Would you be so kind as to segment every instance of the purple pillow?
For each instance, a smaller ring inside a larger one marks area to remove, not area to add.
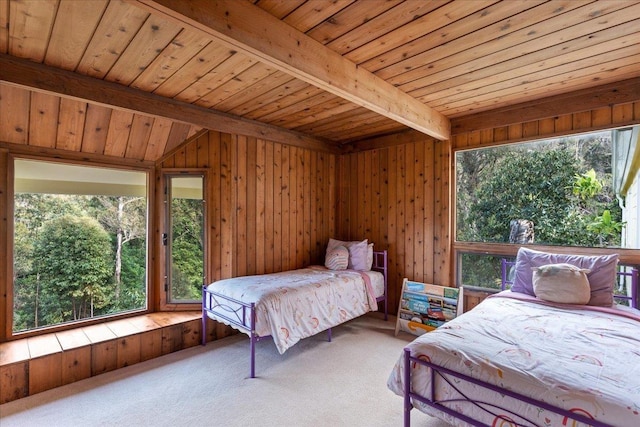
[[[547,253],[522,247],[518,250],[515,267],[515,276],[512,291],[535,296],[533,288],[533,267],[539,267],[549,264],[559,264],[563,263],[570,264],[582,269],[591,270],[587,275],[591,291],[591,295],[588,305],[609,307],[613,305],[613,289],[617,272],[618,254],[595,256],[588,256]]]

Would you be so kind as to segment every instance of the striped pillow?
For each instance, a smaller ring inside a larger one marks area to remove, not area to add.
[[[349,252],[347,248],[343,246],[337,246],[327,251],[325,259],[325,265],[328,269],[333,270],[343,270],[347,269],[349,258]]]

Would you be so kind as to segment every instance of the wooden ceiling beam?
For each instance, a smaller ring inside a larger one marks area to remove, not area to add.
[[[535,100],[452,119],[452,134],[456,135],[462,133],[544,119],[572,113],[577,113],[611,105],[640,101],[640,77],[617,82]]]
[[[0,53],[0,82],[14,85],[36,91],[48,93],[68,98],[76,99],[130,112],[165,118],[175,121],[200,126],[212,130],[234,134],[239,134],[301,147],[336,153],[340,150],[338,144],[324,139],[312,137],[299,132],[292,131],[255,121],[208,109],[117,84],[7,55]]]
[[[297,78],[372,111],[440,140],[448,140],[450,136],[450,121],[445,116],[334,51],[249,2],[233,0],[193,0],[186,2],[182,0],[128,0],[153,14],[178,22],[186,28],[198,30],[220,42],[257,59],[266,65],[274,67]]]

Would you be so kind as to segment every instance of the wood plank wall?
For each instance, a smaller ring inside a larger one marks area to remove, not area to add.
[[[9,263],[12,262],[12,256],[7,249],[7,243],[9,239],[8,232],[8,225],[9,216],[8,211],[9,207],[8,192],[9,194],[8,181],[8,173],[0,173],[0,255],[0,281],[0,323],[4,325],[0,329],[0,342],[3,342],[6,338],[8,326],[6,322],[8,318],[7,308],[8,304],[7,297],[9,285],[9,281],[14,279],[7,274]],[[9,168],[9,157],[8,150],[0,149],[0,171],[7,171]]]
[[[341,156],[339,160],[338,235],[344,240],[357,240],[367,238],[374,243],[376,248],[388,250],[389,264],[389,307],[391,312],[396,313],[403,277],[418,281],[449,285],[449,246],[447,229],[449,221],[449,197],[448,188],[450,165],[448,150],[449,144],[436,141],[423,135],[419,140],[388,146]]]
[[[608,105],[600,108],[549,117],[525,122],[463,132],[452,135],[453,149],[459,149],[472,148],[560,136],[633,125],[640,123],[640,101]],[[451,124],[455,130],[455,119]]]
[[[196,138],[162,161],[161,170],[193,168],[205,170],[210,184],[206,198],[208,214],[209,281],[236,276],[268,273],[324,263],[325,248],[329,238],[336,235],[337,183],[336,179],[337,155],[301,148],[244,136],[209,131]]]

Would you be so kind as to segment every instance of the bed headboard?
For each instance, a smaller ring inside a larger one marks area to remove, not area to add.
[[[383,250],[379,251],[373,251],[373,259],[372,270],[382,272],[384,279],[384,293],[385,315],[385,320],[387,319],[388,305],[388,257],[387,250]]]
[[[630,306],[634,308],[639,308],[639,303],[638,298],[640,290],[640,274],[638,268],[623,265],[619,265],[619,270],[617,273],[618,280],[623,280],[627,278],[631,278],[631,295],[614,295],[614,298],[620,300],[625,300],[630,302]],[[513,283],[513,275],[511,274],[512,270],[515,266],[515,261],[511,261],[503,258],[501,261],[501,289],[505,290],[509,284],[509,288]]]

